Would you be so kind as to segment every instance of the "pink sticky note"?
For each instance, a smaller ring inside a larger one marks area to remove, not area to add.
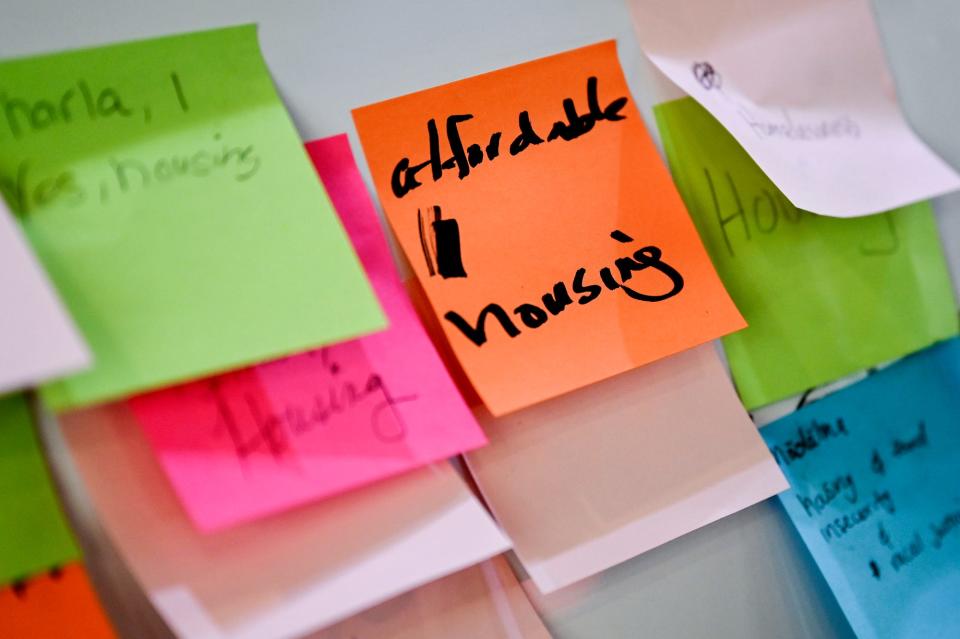
[[[391,322],[388,330],[348,342],[132,398],[130,404],[183,505],[199,530],[213,531],[355,488],[486,444],[486,438],[449,377],[406,296],[376,214],[356,166],[346,134],[307,143],[307,149]]]

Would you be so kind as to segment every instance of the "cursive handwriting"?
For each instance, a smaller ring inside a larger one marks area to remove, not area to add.
[[[148,104],[135,109],[122,97],[119,89],[109,86],[92,86],[87,80],[79,79],[55,97],[45,97],[37,99],[29,99],[0,91],[0,122],[13,139],[19,139],[28,133],[37,133],[56,126],[68,126],[75,122],[85,121],[92,122],[102,121],[108,122],[140,116],[146,124],[152,120],[152,110]],[[187,112],[190,108],[178,73],[172,72],[169,76],[171,87],[181,111]]]
[[[920,534],[916,531],[908,543],[908,544],[897,550],[891,555],[890,564],[897,572],[922,554],[926,546]]]
[[[99,204],[106,204],[113,193],[122,196],[157,186],[173,184],[186,180],[223,177],[244,182],[254,177],[261,169],[261,158],[253,144],[230,144],[224,141],[221,133],[213,133],[211,144],[192,148],[150,159],[127,156],[123,157],[109,156],[103,166],[103,177],[97,178],[86,174],[87,184],[78,179],[73,169],[44,171],[34,159],[21,159],[12,175],[0,171],[0,194],[5,198],[16,215],[23,217],[54,205],[76,207],[91,201],[88,191],[99,194]],[[98,187],[88,184],[92,180],[99,180]]]
[[[571,286],[578,305],[586,305],[598,298],[604,290],[613,291],[619,290],[632,299],[647,302],[659,302],[670,298],[680,293],[684,286],[683,276],[676,269],[663,261],[661,249],[652,245],[635,250],[632,255],[616,259],[614,263],[619,279],[615,277],[610,267],[604,267],[599,270],[601,284],[585,282],[587,268],[579,268],[573,276]],[[514,338],[520,335],[521,331],[500,304],[490,303],[481,310],[475,324],[471,324],[455,311],[448,311],[443,317],[478,347],[487,342],[486,322],[492,316],[508,336]],[[549,318],[560,314],[574,302],[566,283],[561,281],[554,284],[552,291],[541,296],[541,304],[523,303],[515,307],[513,312],[527,328],[535,329],[545,324]],[[640,272],[652,267],[670,281],[670,289],[662,293],[641,292],[625,284],[631,280],[634,272]],[[630,243],[634,239],[617,229],[610,234],[611,238],[622,243]]]
[[[928,446],[928,440],[926,426],[925,422],[921,420],[918,425],[917,433],[911,438],[906,440],[902,440],[894,438],[891,445],[893,457],[898,457],[913,451],[918,448],[922,448]]]
[[[727,102],[761,139],[774,138],[802,141],[810,141],[845,137],[857,139],[861,136],[860,125],[851,117],[843,113],[836,117],[804,122],[794,122],[787,108],[779,108],[775,116],[756,116],[750,107],[761,108],[740,99],[735,90],[731,93],[724,91],[721,75],[709,61],[694,62],[691,67],[694,78],[704,90],[713,92]]]
[[[789,439],[782,445],[774,445],[770,450],[778,464],[782,466],[787,466],[815,450],[823,443],[832,439],[850,435],[842,418],[837,418],[834,424],[814,421],[809,427],[798,426],[796,438]]]
[[[800,141],[807,141],[846,137],[858,140],[861,134],[859,125],[850,117],[846,115],[841,115],[830,120],[825,119],[815,122],[794,122],[787,109],[781,109],[782,119],[763,119],[755,117],[749,110],[741,107],[739,111],[740,115],[760,138],[768,138],[777,137]]]
[[[286,404],[277,409],[266,408],[254,393],[242,393],[242,409],[235,409],[222,391],[219,380],[211,380],[210,386],[216,404],[220,422],[229,437],[238,459],[242,462],[258,453],[267,453],[280,463],[294,454],[295,438],[308,435],[324,427],[336,416],[353,413],[363,404],[372,401],[367,416],[369,431],[378,441],[389,444],[399,443],[406,438],[406,427],[401,415],[395,410],[395,406],[418,399],[416,395],[394,396],[378,374],[371,372],[361,384],[340,378],[343,372],[340,365],[330,360],[327,350],[321,350],[320,354],[332,378],[330,383],[305,401]]]
[[[417,178],[418,174],[429,166],[433,182],[439,181],[448,170],[456,170],[458,178],[462,180],[475,168],[485,160],[492,162],[500,156],[500,146],[503,133],[499,131],[492,133],[484,146],[476,143],[464,144],[458,128],[460,124],[473,119],[474,115],[467,113],[447,116],[445,124],[445,136],[452,155],[445,159],[441,157],[439,129],[435,119],[430,119],[427,123],[429,158],[421,163],[411,165],[410,157],[404,157],[395,164],[391,177],[391,188],[396,198],[401,198],[423,184]],[[587,81],[587,113],[581,116],[572,98],[564,98],[562,103],[566,121],[555,121],[547,135],[546,142],[558,140],[571,141],[591,131],[598,122],[623,120],[626,116],[620,113],[627,103],[627,97],[616,98],[603,107],[599,106],[598,79],[592,75]],[[508,153],[514,157],[532,146],[539,145],[545,141],[535,130],[528,111],[521,111],[518,115],[518,133],[509,144]]]
[[[822,482],[820,489],[811,496],[797,494],[796,497],[809,517],[820,514],[837,498],[842,494],[849,503],[856,503],[858,499],[858,493],[855,481],[851,474],[842,474],[831,480]]]
[[[825,541],[829,542],[843,537],[852,529],[867,521],[882,510],[889,514],[893,514],[896,510],[891,494],[887,491],[878,492],[875,490],[872,501],[851,512],[836,517],[819,530]]]
[[[934,548],[938,549],[942,547],[944,538],[949,534],[960,527],[960,510],[955,510],[944,515],[939,522],[928,525],[933,535],[932,540],[932,544]]]

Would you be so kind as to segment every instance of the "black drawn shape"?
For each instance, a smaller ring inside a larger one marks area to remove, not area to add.
[[[443,219],[441,210],[439,206],[431,206],[432,220],[430,215],[424,216],[423,211],[418,208],[418,224],[421,246],[430,276],[439,275],[445,279],[452,278],[466,278],[467,274],[464,267],[461,252],[461,244],[459,224],[456,219]]]
[[[693,64],[692,69],[694,77],[705,90],[718,89],[722,88],[722,77],[716,71],[712,65],[708,62],[698,62]]]

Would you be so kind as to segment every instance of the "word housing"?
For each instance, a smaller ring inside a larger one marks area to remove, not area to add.
[[[346,379],[344,367],[331,359],[327,349],[306,353],[307,357],[320,357],[330,377],[325,384],[318,380],[315,394],[274,407],[258,393],[245,392],[230,394],[239,406],[235,407],[221,388],[222,380],[210,379],[209,388],[219,416],[217,430],[229,436],[238,460],[242,463],[254,455],[268,455],[280,463],[295,456],[296,439],[322,433],[325,428],[368,428],[371,435],[378,441],[385,444],[401,444],[406,438],[407,429],[402,416],[396,409],[398,405],[417,400],[416,393],[397,397],[389,391],[381,376],[374,372],[367,373],[362,381]],[[338,425],[332,424],[339,416],[346,416],[348,420]]]
[[[684,280],[680,272],[662,260],[662,250],[650,244],[633,252],[632,256],[618,258],[613,262],[620,280],[615,277],[610,267],[604,267],[599,270],[599,277],[603,285],[585,282],[587,268],[578,268],[572,279],[572,289],[577,298],[577,304],[586,305],[598,298],[604,290],[613,291],[620,289],[631,299],[647,302],[659,302],[670,298],[680,293],[684,286]],[[531,329],[538,328],[547,322],[550,316],[557,316],[574,302],[565,282],[554,283],[552,291],[541,296],[542,306],[531,303],[522,303],[512,310],[525,326]],[[487,340],[486,323],[489,317],[494,317],[508,336],[514,338],[520,335],[520,330],[501,306],[491,302],[481,310],[475,324],[471,324],[455,311],[449,311],[443,317],[459,329],[475,346],[482,346]],[[653,293],[641,292],[626,285],[635,272],[640,272],[649,268],[658,271],[670,281],[670,289],[664,293]],[[620,243],[632,242],[633,238],[616,229],[609,236]]]

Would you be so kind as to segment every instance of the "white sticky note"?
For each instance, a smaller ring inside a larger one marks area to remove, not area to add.
[[[653,63],[719,120],[795,206],[811,212],[836,217],[854,217],[884,211],[960,188],[960,176],[917,137],[902,115],[868,0],[745,0],[734,4],[712,0],[629,0],[641,45]]]
[[[62,418],[66,441],[102,523],[133,573],[168,624],[181,639],[253,639],[297,637],[332,624],[403,593],[504,552],[511,544],[449,464],[437,464],[330,499],[213,534],[202,534],[192,526],[125,404],[114,404],[72,413]]]
[[[28,247],[22,232],[6,206],[0,198],[0,309],[0,393],[16,390],[68,373],[80,370],[90,364],[90,354],[84,342],[41,267]]]

